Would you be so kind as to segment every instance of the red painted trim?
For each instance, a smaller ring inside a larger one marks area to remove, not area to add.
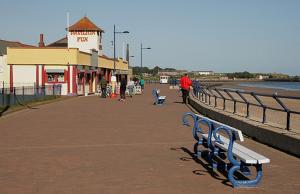
[[[86,76],[86,72],[85,70],[82,83],[83,89],[83,95],[85,95],[85,86]]]
[[[13,66],[14,65],[10,64],[10,92],[13,93]]]
[[[45,82],[46,74],[44,65],[42,65],[42,86],[44,87],[45,86]]]
[[[90,76],[89,85],[89,92],[92,93],[92,92],[93,86],[92,88],[93,84],[93,77],[94,77],[92,72],[90,72]]]
[[[76,66],[73,66],[72,79],[72,92],[77,94],[77,85],[76,80],[77,70]]]
[[[36,65],[36,86],[38,89],[39,85],[39,65]]]
[[[94,92],[97,92],[97,90],[99,82],[99,72],[96,72],[96,76],[95,83],[96,81],[95,85],[95,89],[96,91]]]
[[[67,76],[67,92],[69,95],[70,91],[70,76],[71,78],[70,73],[70,65],[68,65]]]

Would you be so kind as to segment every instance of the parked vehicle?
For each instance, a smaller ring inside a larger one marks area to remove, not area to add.
[[[169,80],[169,76],[160,76],[160,84],[168,84]]]

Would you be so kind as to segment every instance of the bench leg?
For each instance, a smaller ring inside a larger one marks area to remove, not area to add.
[[[203,145],[203,139],[200,139],[199,141],[194,144],[194,156],[198,158],[202,156],[202,153],[200,149],[199,150],[199,146]]]
[[[257,186],[257,185],[260,181],[262,177],[262,164],[257,164],[255,165],[257,174],[255,178],[256,179],[248,180],[237,180],[234,175],[234,174],[236,171],[240,171],[243,175],[243,169],[241,169],[241,165],[237,166],[232,166],[229,171],[228,174],[228,178],[231,183],[232,183],[233,187],[253,187]],[[246,174],[248,174],[247,172]]]

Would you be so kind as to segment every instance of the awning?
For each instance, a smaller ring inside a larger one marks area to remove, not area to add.
[[[46,69],[46,73],[64,73],[65,70],[63,69]]]
[[[123,75],[127,75],[128,74],[128,70],[116,70],[116,74]]]

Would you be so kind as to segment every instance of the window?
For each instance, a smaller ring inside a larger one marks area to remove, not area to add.
[[[50,82],[62,82],[66,81],[64,79],[64,73],[47,73],[47,81]]]

